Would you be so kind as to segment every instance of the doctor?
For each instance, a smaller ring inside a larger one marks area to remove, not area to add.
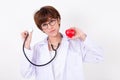
[[[50,6],[44,6],[34,14],[34,20],[38,28],[39,29],[43,31],[43,32],[49,36],[44,39],[44,40],[37,43],[32,47],[30,47],[31,40],[32,36],[32,31],[29,35],[25,44],[25,50],[26,54],[31,61],[37,64],[43,64],[49,61],[55,54],[55,50],[54,52],[53,48],[57,50],[57,54],[55,58],[52,62],[47,65],[40,67],[35,66],[28,62],[26,58],[22,61],[22,65],[21,72],[24,78],[30,78],[31,76],[35,76],[36,79],[34,80],[84,80],[83,66],[83,62],[99,62],[103,60],[102,54],[102,50],[92,42],[88,39],[88,37],[84,32],[79,29],[75,27],[70,27],[76,31],[75,36],[71,38],[69,38],[65,35],[59,32],[61,21],[61,17],[59,13],[54,7]],[[25,31],[21,34],[23,39],[25,39],[26,35],[29,32]],[[58,45],[59,43],[59,47]]]

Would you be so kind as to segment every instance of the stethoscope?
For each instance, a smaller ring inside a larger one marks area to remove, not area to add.
[[[55,54],[53,58],[47,62],[43,64],[37,64],[32,62],[27,56],[25,50],[25,43],[29,35],[29,33],[27,33],[25,39],[23,43],[23,51],[24,55],[26,58],[31,64],[35,66],[40,67],[47,65],[52,62],[55,58],[57,54],[57,49],[59,48],[60,44],[59,42],[56,49],[55,50],[52,44],[51,45],[53,51],[54,49],[55,53]]]

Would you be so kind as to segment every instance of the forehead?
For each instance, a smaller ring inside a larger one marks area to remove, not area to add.
[[[54,18],[49,18],[44,22],[43,23],[51,22],[49,21],[54,20]]]

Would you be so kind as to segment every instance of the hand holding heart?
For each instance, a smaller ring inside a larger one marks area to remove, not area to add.
[[[71,39],[77,39],[78,38],[84,41],[86,37],[86,35],[83,31],[78,28],[74,27],[72,27],[70,28],[65,31],[66,35],[67,36]]]
[[[74,29],[70,28],[71,29],[67,29],[65,32],[68,37],[71,38],[74,36],[75,36],[75,32],[76,32]]]

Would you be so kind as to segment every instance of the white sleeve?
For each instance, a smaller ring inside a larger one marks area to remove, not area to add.
[[[86,41],[82,41],[81,46],[82,55],[84,63],[85,62],[98,62],[103,61],[103,49],[99,46],[97,45],[89,39],[88,38],[87,36],[85,40]]]
[[[35,66],[34,66],[28,61],[24,55],[23,56],[21,62],[20,69],[21,67],[20,71],[21,69],[21,73],[24,78],[28,78],[32,77],[35,73]],[[25,49],[25,53],[27,57],[28,57],[30,61],[35,62],[34,59],[35,61],[35,55],[34,57],[33,53],[34,55],[33,50],[29,50],[25,48],[24,51]]]

